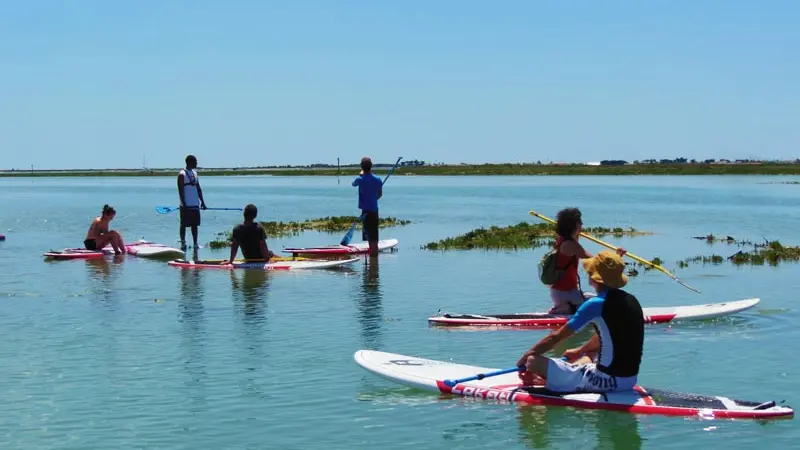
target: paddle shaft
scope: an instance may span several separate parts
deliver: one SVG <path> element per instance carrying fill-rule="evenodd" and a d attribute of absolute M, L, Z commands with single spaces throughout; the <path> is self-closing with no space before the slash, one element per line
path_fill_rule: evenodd
<path fill-rule="evenodd" d="M 156 208 L 157 212 L 164 214 L 170 213 L 176 211 L 180 209 L 180 207 L 174 207 L 158 206 Z M 223 210 L 242 211 L 244 208 L 206 208 L 206 210 Z M 194 209 L 199 209 L 199 207 L 188 207 Z"/>
<path fill-rule="evenodd" d="M 473 376 L 463 378 L 455 380 L 449 380 L 451 379 L 444 380 L 444 383 L 449 386 L 452 387 L 460 383 L 477 380 L 481 380 L 485 378 L 490 377 L 501 375 L 514 372 L 523 372 L 527 370 L 526 365 L 520 365 L 520 366 L 505 368 L 507 369 L 501 369 L 493 372 L 485 373 L 480 373 Z M 567 357 L 562 356 L 560 359 L 566 361 L 568 360 Z"/>
<path fill-rule="evenodd" d="M 481 380 L 488 377 L 491 377 L 514 372 L 520 372 L 525 370 L 525 366 L 516 366 L 505 369 L 503 369 L 492 372 L 476 374 L 476 375 L 455 380 L 444 380 L 445 384 L 451 387 L 456 386 L 457 384 L 475 380 Z"/>
<path fill-rule="evenodd" d="M 685 284 L 674 275 L 666 269 L 659 265 L 655 264 L 650 261 L 635 255 L 627 251 L 624 255 L 641 263 L 649 266 L 662 272 L 683 286 L 695 292 L 700 293 L 700 291 Z M 581 231 L 580 236 L 584 237 L 594 242 L 615 251 L 619 248 L 585 233 Z M 556 224 L 556 221 L 548 217 L 542 215 L 534 211 L 530 211 L 529 214 L 552 224 Z"/>

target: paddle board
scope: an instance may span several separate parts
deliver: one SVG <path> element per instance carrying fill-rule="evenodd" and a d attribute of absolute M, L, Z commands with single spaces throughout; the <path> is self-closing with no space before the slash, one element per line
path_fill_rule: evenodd
<path fill-rule="evenodd" d="M 184 256 L 184 252 L 178 249 L 169 247 L 165 245 L 143 240 L 139 240 L 125 245 L 127 254 L 134 256 L 141 257 L 160 258 Z M 58 251 L 53 251 L 45 252 L 42 256 L 55 259 L 75 259 L 98 258 L 114 254 L 113 248 L 109 245 L 100 250 L 89 250 L 82 248 L 69 248 Z"/>
<path fill-rule="evenodd" d="M 562 325 L 568 321 L 571 316 L 545 313 L 491 314 L 472 314 L 436 313 L 439 315 L 428 318 L 429 323 L 436 325 L 457 326 L 506 326 L 529 327 L 552 327 Z M 665 323 L 682 320 L 700 320 L 714 318 L 737 313 L 753 307 L 761 301 L 757 298 L 736 301 L 695 305 L 667 307 L 648 307 L 642 308 L 644 315 L 645 323 Z"/>
<path fill-rule="evenodd" d="M 794 411 L 790 407 L 778 405 L 773 401 L 761 402 L 742 401 L 720 396 L 696 395 L 638 386 L 632 390 L 606 393 L 557 393 L 546 390 L 543 386 L 522 387 L 516 372 L 456 384 L 452 387 L 445 384 L 444 380 L 455 380 L 495 371 L 499 369 L 466 365 L 371 350 L 358 350 L 354 356 L 355 361 L 366 370 L 398 383 L 426 390 L 449 394 L 499 401 L 539 405 L 568 406 L 573 408 L 612 410 L 636 414 L 650 414 L 672 416 L 696 416 L 706 419 L 725 418 L 762 419 L 794 416 Z"/>
<path fill-rule="evenodd" d="M 171 266 L 187 269 L 225 269 L 229 270 L 236 269 L 281 270 L 325 269 L 351 264 L 359 260 L 358 258 L 350 258 L 342 260 L 315 260 L 301 259 L 297 260 L 287 259 L 274 259 L 269 262 L 246 262 L 242 260 L 236 261 L 232 264 L 222 264 L 223 260 L 204 260 L 198 261 L 176 260 L 167 263 Z"/>
<path fill-rule="evenodd" d="M 293 248 L 286 248 L 282 249 L 283 253 L 302 254 L 331 255 L 352 254 L 364 254 L 369 252 L 369 246 L 368 242 L 360 242 L 347 245 L 336 245 L 317 247 Z M 378 250 L 383 251 L 395 248 L 399 244 L 397 239 L 378 240 Z"/>

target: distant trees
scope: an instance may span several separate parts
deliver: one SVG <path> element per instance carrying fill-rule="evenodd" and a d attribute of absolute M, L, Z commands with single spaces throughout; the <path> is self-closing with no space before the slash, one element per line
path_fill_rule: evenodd
<path fill-rule="evenodd" d="M 623 160 L 601 160 L 599 165 L 608 166 L 614 166 L 623 165 L 627 164 L 627 161 Z"/>
<path fill-rule="evenodd" d="M 400 166 L 407 166 L 416 167 L 425 166 L 427 162 L 419 160 L 414 159 L 416 160 L 410 160 L 404 161 L 400 163 Z"/>

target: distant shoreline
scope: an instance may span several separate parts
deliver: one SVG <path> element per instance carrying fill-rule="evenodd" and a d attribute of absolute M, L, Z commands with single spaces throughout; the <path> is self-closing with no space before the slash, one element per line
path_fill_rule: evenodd
<path fill-rule="evenodd" d="M 695 163 L 600 165 L 570 164 L 563 165 L 547 164 L 477 164 L 402 166 L 397 169 L 394 175 L 446 176 L 479 176 L 506 175 L 511 176 L 582 175 L 615 175 L 619 176 L 634 175 L 800 175 L 800 164 L 796 163 Z M 257 175 L 290 176 L 356 176 L 360 170 L 359 166 L 349 165 L 338 169 L 334 166 L 316 167 L 266 167 L 244 168 L 200 168 L 199 173 L 203 176 L 234 176 Z M 0 171 L 0 177 L 106 177 L 111 176 L 176 177 L 180 168 L 162 168 L 160 169 L 112 169 L 28 170 Z M 388 164 L 375 165 L 375 174 L 386 173 L 391 165 Z"/>

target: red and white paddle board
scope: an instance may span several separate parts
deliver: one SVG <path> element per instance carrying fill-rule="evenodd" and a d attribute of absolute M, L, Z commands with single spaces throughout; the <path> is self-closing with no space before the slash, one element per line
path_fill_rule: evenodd
<path fill-rule="evenodd" d="M 254 269 L 267 271 L 276 270 L 290 270 L 321 269 L 337 267 L 353 263 L 360 260 L 357 258 L 352 258 L 341 260 L 321 260 L 299 259 L 286 259 L 274 258 L 268 262 L 264 261 L 254 261 L 246 262 L 242 260 L 236 261 L 232 264 L 223 264 L 226 260 L 204 260 L 198 261 L 176 260 L 167 263 L 171 266 L 187 269 L 224 269 L 228 270 L 239 269 Z"/>
<path fill-rule="evenodd" d="M 283 248 L 282 252 L 296 255 L 301 254 L 331 255 L 352 254 L 364 254 L 369 252 L 369 246 L 368 242 L 360 242 L 347 245 L 336 245 L 317 247 L 293 248 Z M 398 239 L 378 240 L 378 250 L 381 251 L 392 249 L 398 245 Z"/>
<path fill-rule="evenodd" d="M 181 257 L 185 255 L 184 251 L 164 245 L 144 240 L 140 240 L 125 245 L 127 254 L 134 256 L 154 258 Z M 109 244 L 100 250 L 89 250 L 82 248 L 69 248 L 58 251 L 53 251 L 45 252 L 43 256 L 53 259 L 75 259 L 98 258 L 115 254 L 113 249 Z"/>
<path fill-rule="evenodd" d="M 528 327 L 554 327 L 563 325 L 569 320 L 570 316 L 545 313 L 487 314 L 473 314 L 437 313 L 436 316 L 428 318 L 429 323 L 437 325 L 456 326 L 505 326 Z M 682 320 L 702 320 L 724 316 L 740 312 L 755 306 L 761 301 L 757 298 L 736 301 L 695 305 L 667 307 L 648 307 L 642 308 L 644 315 L 645 323 L 665 323 Z"/>
<path fill-rule="evenodd" d="M 611 410 L 635 414 L 650 414 L 670 416 L 694 416 L 706 419 L 735 418 L 742 419 L 767 419 L 793 416 L 794 412 L 791 407 L 779 405 L 772 401 L 755 402 L 737 400 L 722 396 L 696 395 L 642 387 L 638 386 L 632 390 L 604 393 L 554 393 L 541 386 L 522 386 L 516 372 L 456 384 L 453 388 L 445 384 L 444 380 L 456 380 L 499 370 L 497 369 L 467 365 L 370 350 L 358 350 L 354 356 L 355 361 L 364 369 L 395 382 L 417 388 L 441 393 L 499 401 L 541 405 L 564 406 L 585 409 Z M 516 362 L 517 355 L 511 359 Z"/>

